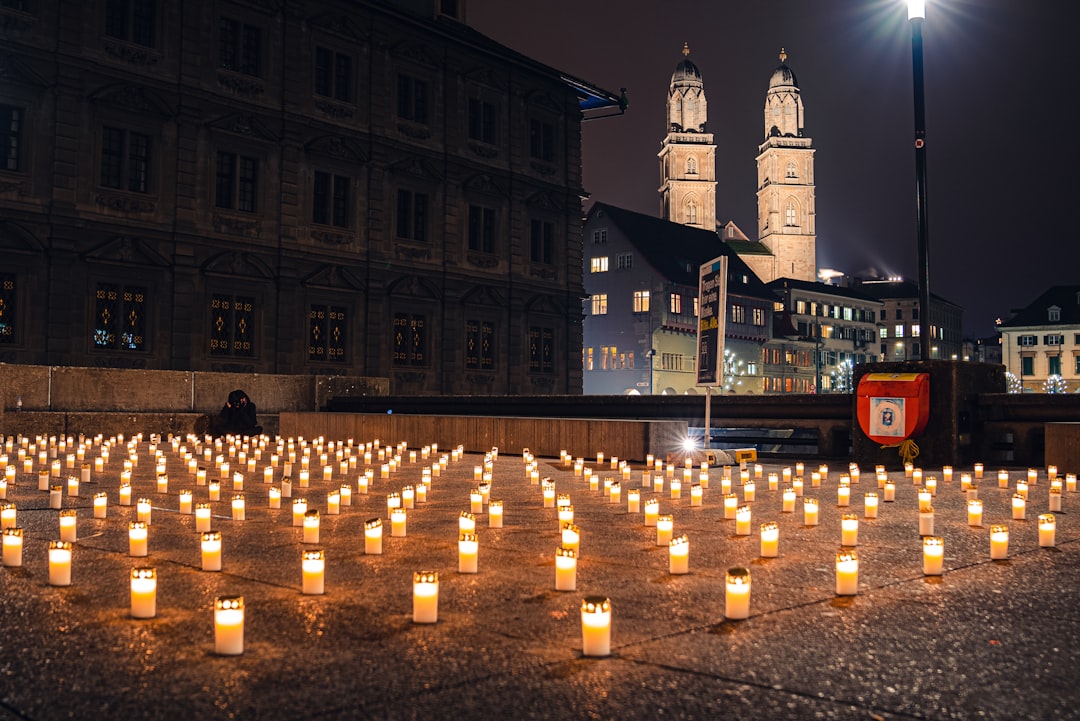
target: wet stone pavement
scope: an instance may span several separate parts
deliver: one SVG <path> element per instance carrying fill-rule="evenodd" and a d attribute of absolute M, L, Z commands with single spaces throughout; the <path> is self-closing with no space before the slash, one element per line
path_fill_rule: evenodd
<path fill-rule="evenodd" d="M 885 469 L 895 497 L 888 502 L 872 467 L 849 479 L 850 504 L 841 507 L 838 492 L 848 464 L 832 464 L 816 488 L 807 466 L 802 495 L 819 501 L 819 523 L 807 526 L 802 497 L 786 510 L 784 463 L 749 464 L 755 499 L 747 501 L 737 465 L 729 468 L 737 503 L 751 512 L 746 536 L 725 513 L 724 468 L 662 470 L 658 483 L 645 463 L 586 458 L 581 471 L 559 458 L 536 458 L 534 478 L 521 449 L 503 449 L 491 460 L 489 500 L 502 501 L 503 526 L 491 527 L 490 503 L 476 511 L 477 573 L 459 572 L 458 545 L 462 512 L 472 512 L 471 491 L 482 484 L 486 455 L 425 446 L 423 439 L 293 440 L 291 469 L 287 438 L 230 444 L 147 438 L 85 439 L 81 459 L 67 460 L 81 445 L 28 438 L 21 459 L 19 438 L 0 451 L 0 471 L 9 467 L 3 503 L 23 533 L 22 564 L 0 567 L 0 719 L 11 719 L 498 719 L 1080 719 L 1080 562 L 1079 497 L 1061 469 L 1058 497 L 1045 467 L 1028 487 L 1024 519 L 1013 519 L 1012 502 L 1028 468 L 988 469 L 974 491 L 983 504 L 982 524 L 970 526 L 962 469 L 924 468 L 921 483 L 897 467 Z M 545 506 L 543 479 L 569 501 L 580 537 L 575 590 L 556 591 L 556 549 L 563 545 L 557 508 Z M 214 604 L 218 596 L 244 598 L 243 648 L 240 656 L 216 653 Z M 611 600 L 610 655 L 586 655 L 581 606 L 589 596 Z M 933 533 L 943 541 L 942 575 L 924 575 L 918 490 L 934 476 Z M 857 517 L 858 594 L 838 596 L 835 560 L 842 543 L 841 514 Z M 212 509 L 211 528 L 221 534 L 221 571 L 205 571 L 195 515 L 180 512 L 182 490 Z M 669 551 L 642 513 L 651 498 L 689 545 L 688 574 L 671 574 Z M 75 510 L 70 586 L 50 585 L 49 545 L 60 538 L 60 515 Z M 413 580 L 419 570 L 438 573 L 437 623 L 414 623 Z M 154 567 L 157 585 L 153 617 L 134 619 L 129 577 L 136 567 Z M 751 582 L 748 619 L 725 618 L 727 570 L 747 568 Z M 431 483 L 393 535 L 387 494 L 418 490 L 427 468 Z M 325 553 L 324 594 L 305 594 L 301 555 L 317 548 Z M 138 519 L 137 499 L 151 501 L 146 557 L 129 556 L 129 523 Z M 294 523 L 293 501 L 302 496 L 319 515 L 318 541 Z M 762 557 L 761 523 L 775 522 L 779 532 L 777 557 Z M 1008 526 L 1007 558 L 991 560 L 991 524 Z M 382 554 L 368 553 L 364 525 L 377 518 L 383 523 Z M 1053 494 L 1061 500 L 1052 547 L 1037 518 L 1050 511 Z M 132 455 L 131 506 L 120 506 L 121 473 Z M 269 495 L 288 475 L 293 491 L 273 510 Z M 329 496 L 346 485 L 352 497 L 333 514 Z M 878 517 L 866 517 L 866 492 L 879 494 Z M 233 498 L 243 494 L 245 520 L 233 520 Z M 299 487 L 304 454 L 309 458 L 309 486 Z M 95 518 L 94 499 L 105 493 L 105 518 Z M 400 460 L 384 479 L 382 465 L 397 454 Z M 631 489 L 640 492 L 639 510 L 629 509 Z M 77 495 L 69 495 L 68 476 L 80 479 Z M 700 506 L 690 496 L 693 484 L 702 486 Z M 604 489 L 606 480 L 619 483 L 619 497 Z M 105 447 L 110 453 L 100 470 L 93 467 Z M 220 480 L 219 500 L 209 500 L 214 480 Z M 671 482 L 685 480 L 677 499 Z"/>

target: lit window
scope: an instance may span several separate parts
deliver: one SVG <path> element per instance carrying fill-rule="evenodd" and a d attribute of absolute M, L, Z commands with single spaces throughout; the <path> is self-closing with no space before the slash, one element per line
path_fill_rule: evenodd
<path fill-rule="evenodd" d="M 635 291 L 633 298 L 633 313 L 644 313 L 650 310 L 650 291 Z"/>
<path fill-rule="evenodd" d="M 693 303 L 693 313 L 694 317 L 699 317 L 699 298 L 694 296 Z"/>
<path fill-rule="evenodd" d="M 675 293 L 671 293 L 669 299 L 669 304 L 670 312 L 674 314 L 682 314 L 682 295 Z"/>
<path fill-rule="evenodd" d="M 607 272 L 609 268 L 609 259 L 606 255 L 602 257 L 593 257 L 590 264 L 592 273 Z"/>
<path fill-rule="evenodd" d="M 745 323 L 746 321 L 745 306 L 737 304 L 731 304 L 731 323 Z"/>
<path fill-rule="evenodd" d="M 98 283 L 95 293 L 95 323 L 93 339 L 94 347 L 98 349 L 146 351 L 146 288 L 137 286 L 122 286 L 118 284 Z"/>
<path fill-rule="evenodd" d="M 596 294 L 592 296 L 592 315 L 602 315 L 607 314 L 607 294 Z"/>
<path fill-rule="evenodd" d="M 899 338 L 904 338 L 904 324 L 896 324 L 894 327 L 894 337 Z"/>
<path fill-rule="evenodd" d="M 753 325 L 760 326 L 765 326 L 765 310 L 762 308 L 752 308 L 752 321 Z"/>
<path fill-rule="evenodd" d="M 913 324 L 911 328 L 911 337 L 915 338 L 920 337 L 921 333 L 919 324 Z"/>

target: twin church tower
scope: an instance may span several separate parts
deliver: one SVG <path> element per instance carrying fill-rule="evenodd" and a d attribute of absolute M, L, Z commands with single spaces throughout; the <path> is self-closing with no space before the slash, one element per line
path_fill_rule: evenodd
<path fill-rule="evenodd" d="M 804 136 L 804 110 L 796 77 L 786 63 L 786 52 L 780 51 L 780 64 L 771 76 L 764 106 L 764 141 L 759 145 L 757 159 L 758 241 L 750 241 L 731 223 L 717 226 L 715 142 L 707 129 L 707 102 L 700 70 L 689 58 L 689 46 L 684 44 L 683 57 L 671 77 L 667 107 L 668 130 L 660 151 L 662 215 L 669 221 L 717 231 L 764 283 L 783 277 L 813 282 L 817 281 L 814 181 L 814 152 L 811 139 Z"/>

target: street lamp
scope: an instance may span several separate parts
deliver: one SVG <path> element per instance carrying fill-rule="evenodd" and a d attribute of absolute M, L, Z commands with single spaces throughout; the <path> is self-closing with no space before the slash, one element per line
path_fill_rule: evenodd
<path fill-rule="evenodd" d="M 920 359 L 927 359 L 926 342 L 932 339 L 930 311 L 928 229 L 927 217 L 925 100 L 924 95 L 922 25 L 925 18 L 926 0 L 907 0 L 912 37 L 916 177 L 916 205 L 917 213 L 920 334 L 926 338 L 920 345 Z"/>

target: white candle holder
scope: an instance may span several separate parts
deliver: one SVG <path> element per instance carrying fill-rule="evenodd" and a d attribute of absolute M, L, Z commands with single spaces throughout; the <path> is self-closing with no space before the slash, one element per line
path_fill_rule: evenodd
<path fill-rule="evenodd" d="M 836 554 L 836 595 L 842 596 L 849 595 L 857 595 L 858 589 L 859 557 L 856 550 L 842 550 Z"/>
<path fill-rule="evenodd" d="M 302 576 L 302 595 L 324 595 L 325 565 L 325 551 L 321 549 L 307 549 L 302 552 L 301 564 Z"/>
<path fill-rule="evenodd" d="M 56 586 L 71 586 L 71 570 L 73 546 L 71 542 L 61 540 L 59 541 L 50 541 L 48 547 L 49 585 Z"/>
<path fill-rule="evenodd" d="M 201 533 L 201 541 L 200 545 L 201 555 L 201 567 L 203 571 L 212 572 L 217 572 L 221 571 L 222 565 L 222 537 L 220 531 L 210 531 Z"/>
<path fill-rule="evenodd" d="M 749 617 L 751 585 L 751 577 L 748 569 L 741 567 L 729 568 L 726 575 L 725 594 L 725 617 L 729 620 L 743 620 Z"/>
<path fill-rule="evenodd" d="M 779 523 L 772 521 L 760 524 L 760 555 L 764 558 L 773 558 L 778 557 Z"/>
<path fill-rule="evenodd" d="M 991 525 L 990 530 L 990 556 L 992 560 L 1003 560 L 1008 558 L 1009 533 L 1007 525 Z"/>
<path fill-rule="evenodd" d="M 244 647 L 244 629 L 245 617 L 244 598 L 240 596 L 232 597 L 222 596 L 215 599 L 214 613 L 215 635 L 214 652 L 218 655 L 242 655 Z"/>
<path fill-rule="evenodd" d="M 942 538 L 937 536 L 928 536 L 923 538 L 923 574 L 929 576 L 939 576 L 943 574 L 944 547 Z"/>
<path fill-rule="evenodd" d="M 583 642 L 583 655 L 591 657 L 602 657 L 610 655 L 611 627 L 611 603 L 609 597 L 591 596 L 583 599 L 581 610 L 581 618 Z"/>
<path fill-rule="evenodd" d="M 133 568 L 130 575 L 130 615 L 134 618 L 141 619 L 152 618 L 156 616 L 156 606 L 157 574 L 155 568 Z"/>
<path fill-rule="evenodd" d="M 414 573 L 413 588 L 413 622 L 419 624 L 436 623 L 438 616 L 438 604 L 439 584 L 438 573 L 430 571 L 422 571 Z"/>
<path fill-rule="evenodd" d="M 673 575 L 683 575 L 689 573 L 689 567 L 688 563 L 690 546 L 688 537 L 685 533 L 671 539 L 668 545 L 669 553 L 669 573 Z"/>

